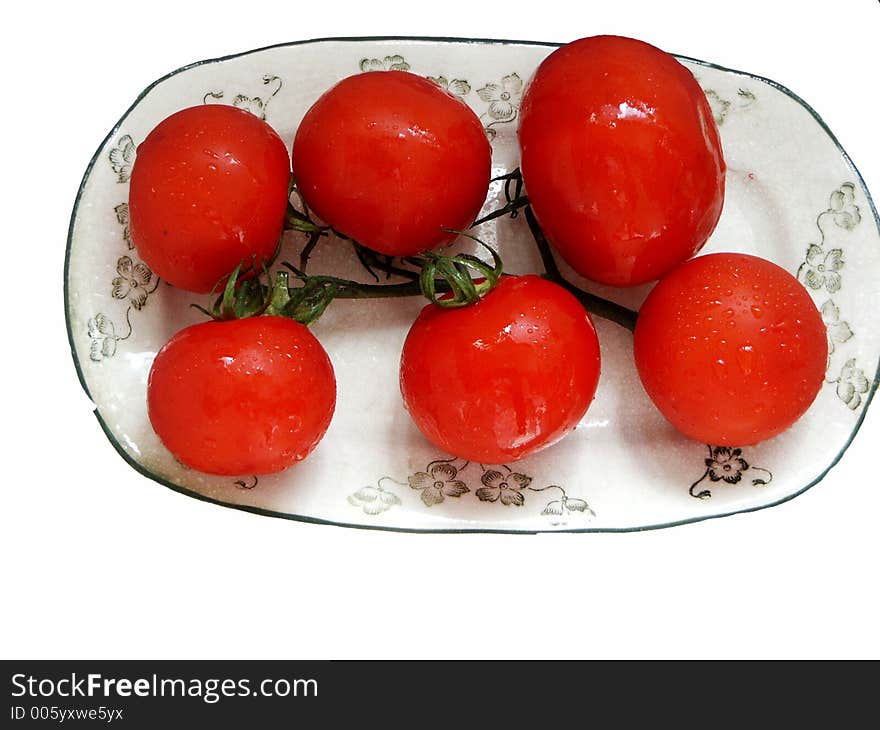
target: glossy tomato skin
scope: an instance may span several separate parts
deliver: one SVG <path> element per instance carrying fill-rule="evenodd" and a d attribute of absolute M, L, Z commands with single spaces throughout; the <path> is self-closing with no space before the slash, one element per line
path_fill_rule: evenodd
<path fill-rule="evenodd" d="M 309 455 L 327 431 L 335 408 L 336 386 L 333 368 L 324 348 L 304 325 L 278 316 L 260 316 L 240 320 L 200 323 L 178 332 L 156 355 L 148 380 L 148 414 L 154 429 L 167 448 L 183 463 L 202 472 L 224 475 L 266 474 L 280 471 Z"/>
<path fill-rule="evenodd" d="M 419 430 L 434 444 L 452 455 L 486 464 L 504 464 L 527 456 L 558 441 L 580 421 L 595 395 L 600 371 L 599 343 L 591 319 L 578 301 L 562 288 L 539 277 L 530 275 L 505 278 L 476 305 L 455 309 L 442 309 L 432 304 L 425 307 L 410 330 L 402 351 L 400 383 L 404 403 Z"/>
<path fill-rule="evenodd" d="M 412 255 L 453 239 L 441 229 L 464 230 L 473 222 L 486 198 L 491 172 L 491 148 L 479 119 L 467 105 L 431 81 L 403 71 L 366 72 L 344 79 L 318 99 L 302 119 L 292 147 L 292 164 L 298 188 L 313 211 L 337 230 L 376 251 L 390 255 Z"/>
<path fill-rule="evenodd" d="M 826 329 L 819 312 L 803 286 L 788 272 L 768 260 L 743 254 L 720 253 L 696 257 L 677 268 L 656 285 L 639 311 L 634 340 L 635 361 L 644 387 L 660 411 L 682 434 L 712 445 L 745 446 L 769 439 L 790 427 L 810 406 L 823 383 L 827 358 Z"/>
<path fill-rule="evenodd" d="M 131 238 L 142 259 L 157 275 L 179 288 L 205 294 L 242 262 L 269 260 L 274 255 L 282 229 L 287 203 L 291 165 L 285 144 L 268 124 L 247 111 L 230 106 L 215 104 L 187 108 L 163 120 L 138 147 L 132 172 L 129 200 Z"/>
<path fill-rule="evenodd" d="M 555 51 L 539 66 L 523 98 L 519 131 L 522 176 L 536 217 L 558 252 L 580 275 L 608 285 L 629 286 L 655 280 L 698 251 L 716 227 L 724 200 L 725 167 L 718 131 L 705 95 L 690 71 L 670 55 L 641 41 L 613 36 L 598 36 L 575 41 Z"/>

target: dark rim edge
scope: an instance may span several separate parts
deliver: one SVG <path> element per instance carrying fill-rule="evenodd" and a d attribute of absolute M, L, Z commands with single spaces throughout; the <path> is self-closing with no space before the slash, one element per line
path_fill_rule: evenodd
<path fill-rule="evenodd" d="M 481 534 L 626 533 L 662 529 L 754 512 L 778 506 L 799 496 L 821 481 L 840 460 L 853 441 L 863 423 L 869 407 L 880 385 L 880 358 L 874 376 L 861 411 L 848 439 L 832 461 L 817 477 L 802 488 L 774 502 L 723 513 L 695 517 L 661 524 L 616 528 L 573 528 L 538 530 L 525 530 L 482 528 L 411 528 L 340 522 L 311 516 L 280 512 L 259 507 L 219 500 L 175 484 L 151 472 L 133 458 L 119 443 L 94 404 L 93 412 L 102 430 L 116 451 L 135 471 L 174 491 L 211 504 L 261 515 L 306 523 L 391 532 L 429 534 Z M 415 36 L 365 36 L 361 37 L 326 37 L 274 44 L 250 50 L 195 62 L 176 69 L 148 85 L 137 97 L 104 138 L 88 163 L 74 201 L 68 231 L 63 272 L 63 295 L 68 342 L 78 379 L 86 395 L 92 399 L 78 356 L 71 323 L 69 301 L 69 270 L 72 253 L 72 245 L 78 207 L 91 173 L 103 148 L 118 132 L 127 118 L 152 89 L 173 76 L 203 65 L 221 62 L 273 49 L 325 42 L 367 42 L 412 41 L 441 43 L 489 44 L 558 47 L 563 43 L 524 40 Z M 783 85 L 768 78 L 679 54 L 673 54 L 679 60 L 738 75 L 766 84 L 791 98 L 804 107 L 829 137 L 856 177 L 865 195 L 874 217 L 875 226 L 880 234 L 880 215 L 862 175 L 836 137 L 818 113 L 802 98 Z"/>

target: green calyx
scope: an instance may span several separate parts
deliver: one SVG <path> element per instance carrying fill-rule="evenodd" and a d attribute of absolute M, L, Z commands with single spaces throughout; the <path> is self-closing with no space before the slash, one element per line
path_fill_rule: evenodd
<path fill-rule="evenodd" d="M 424 261 L 419 278 L 420 292 L 435 305 L 446 308 L 456 308 L 474 304 L 495 287 L 503 274 L 503 263 L 497 252 L 475 236 L 457 231 L 446 231 L 471 238 L 479 243 L 491 253 L 493 261 L 491 265 L 470 254 L 460 254 L 453 256 L 447 256 L 430 250 L 423 254 Z M 437 297 L 438 283 L 445 283 L 443 296 Z M 477 273 L 481 279 L 475 280 L 472 276 L 472 271 Z"/>
<path fill-rule="evenodd" d="M 371 284 L 325 275 L 311 275 L 289 263 L 282 264 L 288 271 L 269 272 L 264 262 L 258 270 L 254 262 L 245 268 L 240 263 L 226 280 L 210 311 L 196 304 L 191 305 L 215 320 L 222 321 L 265 315 L 283 316 L 307 325 L 317 320 L 334 299 L 362 299 L 399 297 L 425 295 L 435 305 L 443 307 L 459 307 L 475 303 L 498 283 L 503 271 L 502 261 L 495 250 L 469 234 L 463 234 L 479 242 L 492 253 L 493 261 L 491 265 L 470 254 L 451 256 L 429 251 L 418 257 L 421 272 L 399 269 L 409 280 L 402 283 Z M 479 280 L 474 280 L 471 272 L 476 272 Z"/>
<path fill-rule="evenodd" d="M 253 269 L 243 270 L 240 264 L 229 276 L 222 291 L 209 311 L 197 305 L 193 305 L 215 320 L 222 321 L 265 315 L 283 316 L 307 325 L 317 320 L 337 294 L 337 285 L 323 277 L 304 277 L 301 286 L 291 287 L 288 273 L 284 271 L 272 273 L 263 268 L 262 276 L 241 277 Z"/>

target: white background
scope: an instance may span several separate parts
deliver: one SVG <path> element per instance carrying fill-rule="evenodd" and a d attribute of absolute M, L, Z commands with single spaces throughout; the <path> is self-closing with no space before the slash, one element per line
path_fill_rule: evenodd
<path fill-rule="evenodd" d="M 878 556 L 880 405 L 874 407 L 849 452 L 823 482 L 792 502 L 761 512 L 648 533 L 533 536 L 392 534 L 299 524 L 224 509 L 178 495 L 138 475 L 118 457 L 99 428 L 75 376 L 63 324 L 62 267 L 68 218 L 80 178 L 97 145 L 138 93 L 152 80 L 186 63 L 279 42 L 329 35 L 449 35 L 563 41 L 603 32 L 635 36 L 665 49 L 776 79 L 814 105 L 855 161 L 875 195 L 880 195 L 880 86 L 880 5 L 873 0 L 812 3 L 531 2 L 374 2 L 194 3 L 154 2 L 37 4 L 5 13 L 2 167 L 3 244 L 9 266 L 2 287 L 2 500 L 0 504 L 0 654 L 3 658 L 684 657 L 879 657 Z"/>

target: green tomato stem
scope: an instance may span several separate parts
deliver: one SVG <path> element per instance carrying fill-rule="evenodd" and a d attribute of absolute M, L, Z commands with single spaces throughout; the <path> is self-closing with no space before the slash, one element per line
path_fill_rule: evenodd
<path fill-rule="evenodd" d="M 614 322 L 634 332 L 636 324 L 638 313 L 623 306 L 611 301 L 585 291 L 574 285 L 563 277 L 556 262 L 549 244 L 530 206 L 525 208 L 524 214 L 540 254 L 545 270 L 544 278 L 558 284 L 575 296 L 590 313 Z"/>

